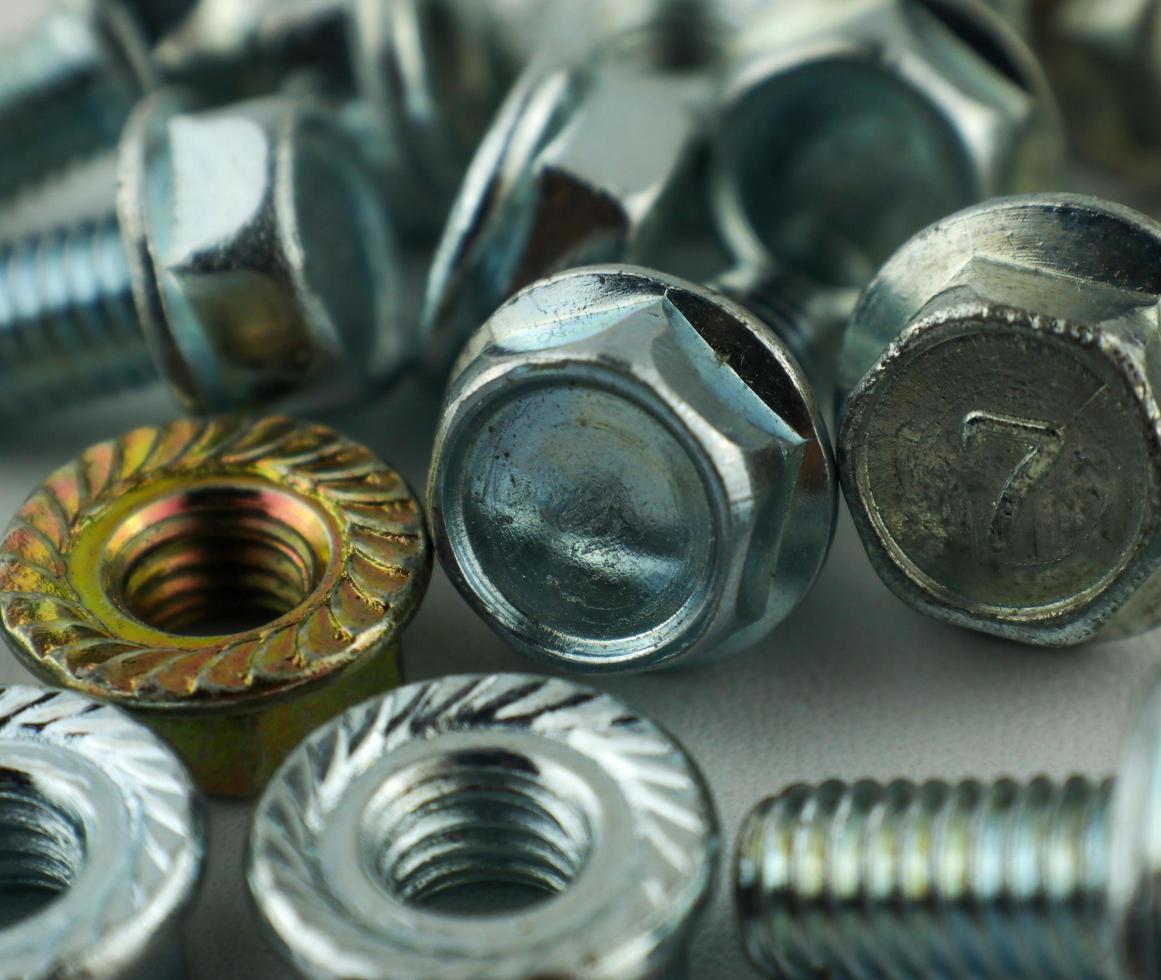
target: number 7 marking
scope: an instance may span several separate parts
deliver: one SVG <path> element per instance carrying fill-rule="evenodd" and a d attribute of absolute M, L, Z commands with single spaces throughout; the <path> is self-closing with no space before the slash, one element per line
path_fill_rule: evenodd
<path fill-rule="evenodd" d="M 988 535 L 993 551 L 1003 551 L 1009 548 L 1011 529 L 1022 502 L 1051 469 L 1061 453 L 1064 442 L 1063 427 L 1035 420 L 978 410 L 967 413 L 963 420 L 961 449 L 967 451 L 989 436 L 1018 442 L 1027 448 L 1027 452 L 1017 463 L 995 499 Z"/>

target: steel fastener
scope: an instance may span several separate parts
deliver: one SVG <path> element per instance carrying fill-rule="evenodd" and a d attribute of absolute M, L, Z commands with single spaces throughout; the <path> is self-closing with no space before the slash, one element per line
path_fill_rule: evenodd
<path fill-rule="evenodd" d="M 878 573 L 900 598 L 941 619 L 1030 643 L 1058 645 L 1141 631 L 1158 623 L 1161 608 L 1161 418 L 1156 394 L 1161 288 L 1161 225 L 1122 207 L 1078 196 L 1033 196 L 994 201 L 954 215 L 914 237 L 885 265 L 863 294 L 849 326 L 840 361 L 840 382 L 853 389 L 841 417 L 838 439 L 840 476 L 855 522 Z"/>
<path fill-rule="evenodd" d="M 429 517 L 440 558 L 452 581 L 490 626 L 526 653 L 549 662 L 591 672 L 638 669 L 733 652 L 755 642 L 793 609 L 815 580 L 829 547 L 835 511 L 836 483 L 825 429 L 802 373 L 769 328 L 748 310 L 718 293 L 659 273 L 626 265 L 568 271 L 534 284 L 505 304 L 474 336 L 456 367 L 437 432 L 428 488 Z"/>
<path fill-rule="evenodd" d="M 1111 3 L 1090 3 L 1083 0 L 1054 0 L 1044 18 L 1037 38 L 1054 83 L 1059 90 L 1076 148 L 1089 159 L 1119 171 L 1156 191 L 1161 185 L 1161 127 L 1153 110 L 1161 96 L 1161 55 L 1156 40 L 1161 30 L 1161 4 L 1156 0 L 1121 0 Z"/>
<path fill-rule="evenodd" d="M 717 857 L 717 823 L 705 783 L 683 750 L 659 728 L 609 696 L 562 680 L 517 674 L 449 677 L 413 685 L 361 704 L 311 735 L 286 762 L 258 805 L 251 837 L 249 873 L 250 891 L 279 951 L 306 976 L 414 980 L 527 980 L 559 976 L 614 980 L 660 980 L 682 976 L 689 935 L 710 893 Z M 486 918 L 461 913 L 473 907 L 472 885 L 490 887 Z M 514 888 L 498 906 L 495 888 Z"/>
<path fill-rule="evenodd" d="M 394 244 L 368 176 L 356 165 L 341 131 L 322 113 L 286 100 L 260 100 L 209 113 L 186 113 L 176 97 L 157 94 L 137 109 L 122 138 L 117 214 L 93 224 L 58 231 L 0 250 L 0 413 L 21 416 L 162 375 L 184 407 L 198 413 L 273 401 L 308 407 L 353 397 L 382 383 L 411 355 L 411 343 L 396 314 L 397 274 Z"/>
<path fill-rule="evenodd" d="M 747 260 L 771 263 L 826 285 L 861 288 L 877 268 L 908 237 L 941 216 L 997 194 L 1047 189 L 1063 154 L 1060 118 L 1045 77 L 1027 47 L 994 13 L 973 0 L 792 0 L 774 5 L 742 34 L 716 115 L 713 186 L 720 229 L 736 254 Z"/>
<path fill-rule="evenodd" d="M 1006 779 L 990 783 L 912 782 L 796 785 L 759 805 L 745 821 L 738 840 L 735 887 L 742 934 L 750 960 L 759 969 L 782 978 L 1002 978 L 1008 980 L 1037 977 L 1143 980 L 1158 976 L 1157 928 L 1158 820 L 1161 815 L 1161 692 L 1155 692 L 1146 707 L 1117 780 L 1095 783 L 1076 776 L 1060 784 L 1041 777 L 1021 785 Z"/>
<path fill-rule="evenodd" d="M 18 511 L 0 543 L 0 625 L 18 658 L 41 679 L 128 707 L 174 746 L 205 790 L 243 796 L 256 791 L 301 736 L 348 704 L 398 684 L 398 636 L 418 606 L 430 574 L 430 559 L 420 507 L 400 477 L 366 450 L 326 428 L 279 418 L 230 418 L 138 429 L 91 448 L 49 477 Z"/>
<path fill-rule="evenodd" d="M 66 166 L 113 144 L 138 98 L 156 84 L 148 42 L 134 14 L 118 0 L 51 0 L 25 33 L 0 47 L 0 126 L 7 150 L 0 157 L 0 198 L 8 198 Z"/>
<path fill-rule="evenodd" d="M 200 874 L 205 844 L 202 807 L 186 771 L 171 751 L 152 733 L 117 709 L 74 694 L 23 686 L 0 688 L 0 978 L 34 980 L 179 977 L 184 972 L 177 919 L 191 901 Z"/>
<path fill-rule="evenodd" d="M 603 1 L 587 6 L 583 18 L 568 9 L 560 22 L 544 29 L 552 41 L 553 60 L 535 59 L 510 92 L 469 167 L 432 264 L 422 318 L 430 367 L 442 375 L 473 331 L 517 290 L 553 272 L 589 263 L 642 259 L 681 209 L 676 205 L 692 193 L 693 166 L 725 49 L 748 0 L 634 0 L 617 3 Z"/>

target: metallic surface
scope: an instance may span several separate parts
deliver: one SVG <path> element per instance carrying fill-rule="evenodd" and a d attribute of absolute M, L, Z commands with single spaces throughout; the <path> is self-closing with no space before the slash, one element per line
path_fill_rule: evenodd
<path fill-rule="evenodd" d="M 1087 0 L 1056 0 L 1041 29 L 1038 42 L 1064 107 L 1076 148 L 1085 156 L 1156 190 L 1161 184 L 1161 124 L 1154 109 L 1161 97 L 1161 6 L 1158 0 L 1108 0 L 1096 4 Z"/>
<path fill-rule="evenodd" d="M 232 418 L 140 429 L 93 447 L 49 477 L 17 513 L 0 543 L 0 624 L 13 651 L 42 679 L 130 708 L 174 745 L 207 791 L 236 795 L 254 793 L 303 734 L 350 703 L 397 684 L 397 637 L 419 604 L 429 576 L 430 561 L 419 505 L 398 475 L 365 450 L 325 428 L 278 418 Z"/>
<path fill-rule="evenodd" d="M 183 972 L 177 921 L 192 899 L 201 868 L 205 844 L 201 804 L 184 768 L 156 736 L 116 708 L 73 694 L 26 686 L 0 687 L 0 976 L 9 980 L 102 980 L 176 980 Z"/>
<path fill-rule="evenodd" d="M 676 278 L 629 266 L 599 266 L 559 274 L 523 290 L 496 313 L 473 338 L 456 367 L 437 432 L 428 486 L 429 517 L 441 560 L 456 587 L 493 628 L 524 652 L 558 666 L 590 671 L 639 669 L 736 652 L 761 638 L 796 606 L 817 576 L 829 547 L 835 512 L 835 479 L 825 429 L 801 371 L 765 324 L 726 297 Z"/>
<path fill-rule="evenodd" d="M 796 785 L 761 803 L 745 821 L 738 840 L 735 887 L 743 940 L 752 963 L 769 975 L 787 978 L 858 977 L 1032 978 L 1144 980 L 1158 975 L 1157 937 L 1161 915 L 1154 887 L 1161 860 L 1155 834 L 1161 803 L 1161 692 L 1155 692 L 1146 707 L 1118 780 L 1095 784 L 1077 776 L 1058 784 L 1041 777 L 1028 782 L 911 782 Z"/>
<path fill-rule="evenodd" d="M 23 36 L 7 40 L 0 53 L 0 127 L 6 151 L 0 155 L 0 198 L 13 198 L 50 174 L 114 144 L 137 99 L 154 85 L 155 79 L 147 41 L 133 13 L 117 0 L 50 0 Z"/>
<path fill-rule="evenodd" d="M 741 35 L 715 119 L 713 189 L 721 231 L 737 254 L 752 261 L 769 262 L 831 286 L 860 287 L 907 237 L 941 216 L 997 194 L 1050 189 L 1063 151 L 1059 115 L 1043 73 L 1020 38 L 991 11 L 972 0 L 790 0 L 773 5 Z"/>
<path fill-rule="evenodd" d="M 682 977 L 689 935 L 711 890 L 717 855 L 716 818 L 701 776 L 681 748 L 656 726 L 609 696 L 562 680 L 518 674 L 452 676 L 407 687 L 360 705 L 311 735 L 286 763 L 259 803 L 250 840 L 250 890 L 278 949 L 306 976 L 443 980 L 525 980 L 553 977 L 659 980 Z M 523 904 L 501 908 L 485 897 L 487 888 L 524 886 Z M 484 915 L 449 909 L 448 898 L 468 899 L 475 892 Z"/>
<path fill-rule="evenodd" d="M 1158 569 L 1161 561 L 1161 421 L 1155 388 L 1161 357 L 1158 305 L 1161 294 L 1161 226 L 1127 209 L 1080 196 L 1040 196 L 995 201 L 952 216 L 915 237 L 887 263 L 865 292 L 851 320 L 840 361 L 840 385 L 852 389 L 841 418 L 838 439 L 840 475 L 857 526 L 877 571 L 900 598 L 941 619 L 1030 643 L 1058 645 L 1141 631 L 1161 620 Z"/>
<path fill-rule="evenodd" d="M 550 273 L 593 262 L 641 259 L 681 209 L 674 206 L 692 191 L 692 168 L 728 39 L 747 3 L 743 0 L 635 0 L 623 4 L 604 1 L 585 6 L 582 18 L 574 5 L 564 5 L 559 23 L 544 28 L 546 56 L 534 61 L 511 90 L 469 168 L 436 253 L 428 281 L 423 316 L 430 366 L 442 376 L 469 335 L 515 291 Z"/>
<path fill-rule="evenodd" d="M 122 137 L 117 212 L 89 227 L 58 230 L 0 253 L 0 411 L 11 417 L 133 384 L 159 372 L 185 409 L 198 413 L 274 402 L 301 410 L 363 397 L 389 380 L 412 354 L 413 343 L 399 314 L 395 247 L 371 183 L 339 129 L 324 114 L 302 103 L 280 99 L 254 101 L 212 112 L 187 112 L 173 95 L 160 94 L 147 99 L 135 112 Z"/>

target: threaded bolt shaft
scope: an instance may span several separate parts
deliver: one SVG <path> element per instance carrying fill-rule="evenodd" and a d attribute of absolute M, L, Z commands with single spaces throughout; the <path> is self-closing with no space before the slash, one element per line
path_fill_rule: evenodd
<path fill-rule="evenodd" d="M 0 248 L 0 415 L 15 417 L 43 407 L 54 406 L 141 384 L 158 376 L 140 328 L 131 288 L 126 254 L 116 218 L 109 217 L 96 223 L 58 231 Z"/>
<path fill-rule="evenodd" d="M 1113 781 L 1095 784 L 1076 777 L 1062 784 L 1039 778 L 1022 785 L 1012 782 L 840 783 L 795 786 L 757 806 L 743 825 L 738 847 L 736 886 L 743 937 L 751 960 L 760 969 L 785 978 L 1035 978 L 1116 978 L 1122 975 L 1109 943 L 1110 805 Z"/>

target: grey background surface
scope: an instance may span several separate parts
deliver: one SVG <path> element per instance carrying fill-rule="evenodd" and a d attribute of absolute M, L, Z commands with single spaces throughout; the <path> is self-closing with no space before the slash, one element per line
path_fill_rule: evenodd
<path fill-rule="evenodd" d="M 1161 634 L 1067 651 L 1039 651 L 955 630 L 923 618 L 895 601 L 870 568 L 842 504 L 833 554 L 816 588 L 786 624 L 759 646 L 734 660 L 703 670 L 601 680 L 596 683 L 664 724 L 682 740 L 708 777 L 722 819 L 725 857 L 715 898 L 692 948 L 692 977 L 707 980 L 752 976 L 738 945 L 730 902 L 729 861 L 737 826 L 757 799 L 795 781 L 817 781 L 831 777 L 947 777 L 1084 773 L 1100 775 L 1113 771 L 1136 704 L 1161 668 Z M 214 802 L 211 807 L 211 852 L 201 894 L 184 928 L 192 979 L 292 976 L 264 944 L 244 890 L 243 863 L 250 804 Z M 163 391 L 123 396 L 50 418 L 30 417 L 0 429 L 0 522 L 5 520 L 48 472 L 91 444 L 137 425 L 173 417 Z M 474 616 L 437 568 L 427 600 L 404 639 L 405 673 L 411 681 L 451 672 L 530 669 Z M 364 442 L 402 470 L 417 490 L 422 489 L 439 395 L 414 383 L 356 413 L 323 419 Z M 6 217 L 3 234 L 43 223 L 48 215 L 109 194 L 108 165 L 101 165 Z M 43 0 L 0 0 L 0 36 L 11 34 Z M 0 649 L 0 684 L 29 679 L 7 650 Z"/>

